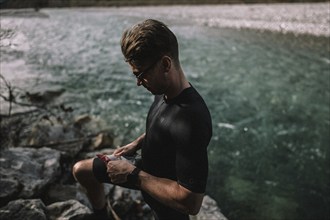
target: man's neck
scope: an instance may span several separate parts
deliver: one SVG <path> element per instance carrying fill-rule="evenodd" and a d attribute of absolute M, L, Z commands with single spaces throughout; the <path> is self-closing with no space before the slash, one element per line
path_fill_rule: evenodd
<path fill-rule="evenodd" d="M 185 76 L 182 70 L 181 69 L 177 72 L 174 72 L 170 80 L 171 80 L 169 88 L 167 90 L 164 95 L 165 99 L 168 100 L 172 99 L 177 96 L 185 89 L 190 87 L 191 86 Z"/>

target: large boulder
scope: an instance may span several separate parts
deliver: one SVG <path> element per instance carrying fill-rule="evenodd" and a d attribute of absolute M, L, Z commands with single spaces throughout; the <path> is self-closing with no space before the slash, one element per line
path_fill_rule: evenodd
<path fill-rule="evenodd" d="M 9 202 L 6 206 L 1 208 L 0 211 L 0 219 L 3 220 L 20 220 L 25 219 L 42 220 L 46 220 L 48 219 L 45 213 L 46 208 L 43 203 L 40 199 L 36 199 L 26 200 L 21 199 Z"/>
<path fill-rule="evenodd" d="M 47 185 L 55 181 L 60 173 L 60 153 L 55 150 L 47 148 L 34 149 L 32 148 L 11 148 L 0 151 L 0 181 L 1 191 L 0 198 L 1 202 L 5 204 L 9 201 L 18 198 L 30 198 L 38 196 L 42 193 Z"/>

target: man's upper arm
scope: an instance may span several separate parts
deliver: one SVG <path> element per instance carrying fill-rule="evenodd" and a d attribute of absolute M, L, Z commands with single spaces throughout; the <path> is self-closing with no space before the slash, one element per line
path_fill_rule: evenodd
<path fill-rule="evenodd" d="M 172 133 L 175 137 L 174 139 L 176 144 L 176 173 L 179 184 L 187 189 L 192 192 L 200 194 L 205 192 L 206 183 L 208 174 L 208 167 L 207 146 L 210 137 L 202 129 L 207 129 L 196 120 L 186 115 L 186 116 L 177 121 L 176 125 Z"/>

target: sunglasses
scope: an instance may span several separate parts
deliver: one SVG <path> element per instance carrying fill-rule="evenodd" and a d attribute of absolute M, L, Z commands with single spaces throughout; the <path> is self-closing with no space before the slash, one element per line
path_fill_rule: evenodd
<path fill-rule="evenodd" d="M 138 80 L 142 80 L 144 75 L 158 63 L 159 59 L 158 59 L 154 62 L 148 67 L 143 71 L 137 74 L 134 74 L 135 76 Z"/>

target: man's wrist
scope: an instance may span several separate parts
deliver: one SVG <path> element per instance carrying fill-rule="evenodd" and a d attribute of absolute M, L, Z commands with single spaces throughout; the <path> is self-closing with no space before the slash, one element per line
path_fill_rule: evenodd
<path fill-rule="evenodd" d="M 130 173 L 129 173 L 127 177 L 127 181 L 137 187 L 140 187 L 140 183 L 139 174 L 141 170 L 142 169 L 140 169 L 136 167 L 135 167 L 133 171 Z"/>

